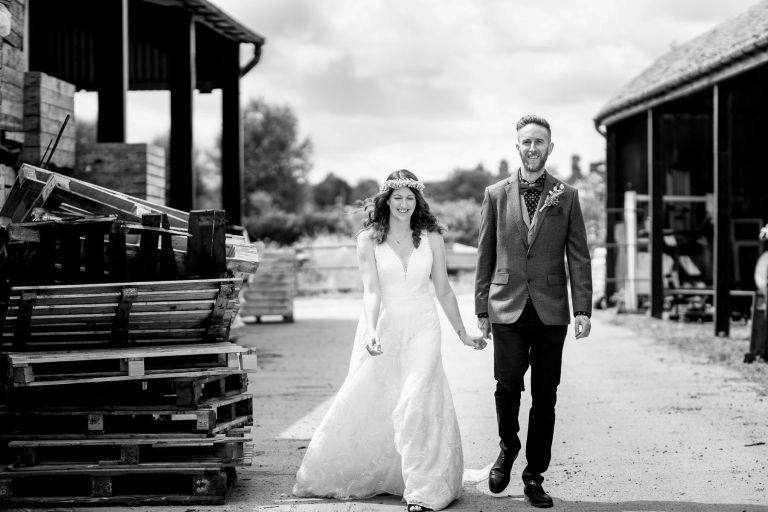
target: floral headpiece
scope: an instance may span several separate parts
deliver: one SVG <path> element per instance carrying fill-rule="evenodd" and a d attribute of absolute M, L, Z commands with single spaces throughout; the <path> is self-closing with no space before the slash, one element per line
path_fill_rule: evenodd
<path fill-rule="evenodd" d="M 759 234 L 759 239 L 760 241 L 764 241 L 768 240 L 768 224 L 767 224 L 761 228 Z"/>
<path fill-rule="evenodd" d="M 385 181 L 380 188 L 380 192 L 384 192 L 388 189 L 392 189 L 395 190 L 406 187 L 415 189 L 420 192 L 424 192 L 425 186 L 422 182 L 408 178 L 397 178 L 395 179 L 390 179 Z"/>

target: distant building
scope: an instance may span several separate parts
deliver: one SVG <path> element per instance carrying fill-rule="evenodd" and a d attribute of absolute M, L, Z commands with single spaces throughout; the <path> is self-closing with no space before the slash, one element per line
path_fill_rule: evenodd
<path fill-rule="evenodd" d="M 6 165 L 4 176 L 22 161 L 37 165 L 67 114 L 73 115 L 74 91 L 98 92 L 97 143 L 111 145 L 88 148 L 89 155 L 75 155 L 74 119 L 70 120 L 51 162 L 52 169 L 69 171 L 100 166 L 90 177 L 119 173 L 126 182 L 136 177 L 146 195 L 154 200 L 168 200 L 170 206 L 187 211 L 193 207 L 194 187 L 192 152 L 193 93 L 222 90 L 221 151 L 223 203 L 229 222 L 241 223 L 242 129 L 240 115 L 240 78 L 258 63 L 265 39 L 205 0 L 0 0 L 11 14 L 10 34 L 1 38 L 2 62 L 0 73 L 0 164 Z M 125 145 L 126 119 L 127 90 L 168 90 L 171 116 L 169 154 L 148 145 Z M 250 46 L 250 58 L 241 66 L 241 43 Z M 165 156 L 170 160 L 170 174 L 165 176 Z M 125 164 L 136 163 L 141 169 Z"/>
<path fill-rule="evenodd" d="M 768 2 L 764 0 L 737 17 L 694 39 L 673 48 L 628 84 L 602 108 L 595 118 L 595 126 L 607 139 L 607 174 L 608 242 L 614 242 L 614 227 L 621 219 L 613 213 L 622 208 L 625 190 L 633 190 L 648 199 L 644 207 L 648 219 L 650 250 L 650 312 L 660 318 L 664 299 L 663 253 L 678 250 L 665 245 L 665 234 L 684 240 L 695 238 L 705 254 L 701 255 L 702 282 L 714 295 L 716 334 L 727 334 L 735 290 L 753 290 L 752 272 L 761 247 L 757 243 L 758 230 L 768 218 L 768 173 L 765 151 L 768 122 Z M 615 278 L 616 251 L 609 251 L 607 265 L 609 288 Z"/>

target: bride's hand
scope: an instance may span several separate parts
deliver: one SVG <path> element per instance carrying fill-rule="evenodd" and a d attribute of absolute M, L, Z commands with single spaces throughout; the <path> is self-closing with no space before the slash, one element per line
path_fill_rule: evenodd
<path fill-rule="evenodd" d="M 464 345 L 472 347 L 476 350 L 480 350 L 484 349 L 487 345 L 487 341 L 481 336 L 471 336 L 464 331 L 462 331 L 460 337 L 461 340 Z"/>
<path fill-rule="evenodd" d="M 365 347 L 368 352 L 371 356 L 377 356 L 383 353 L 381 345 L 378 338 L 378 335 L 374 333 L 374 334 L 370 335 L 367 343 Z"/>

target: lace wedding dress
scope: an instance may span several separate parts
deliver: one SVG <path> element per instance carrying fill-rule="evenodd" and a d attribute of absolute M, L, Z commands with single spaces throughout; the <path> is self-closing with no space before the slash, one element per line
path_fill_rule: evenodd
<path fill-rule="evenodd" d="M 297 475 L 297 481 L 293 491 L 295 495 L 340 498 L 365 498 L 385 493 L 403 496 L 406 502 L 438 510 L 444 508 L 460 495 L 462 484 L 463 457 L 459 430 L 450 390 L 442 365 L 440 324 L 429 286 L 432 258 L 428 235 L 423 233 L 419 247 L 413 250 L 405 263 L 386 242 L 374 247 L 382 301 L 378 327 L 383 354 L 372 358 L 365 349 L 365 320 L 363 314 L 358 326 L 348 374 L 331 407 L 314 434 Z"/>

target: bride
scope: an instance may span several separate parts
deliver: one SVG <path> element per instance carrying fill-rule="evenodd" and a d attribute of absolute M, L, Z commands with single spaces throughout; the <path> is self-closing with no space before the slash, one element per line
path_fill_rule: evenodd
<path fill-rule="evenodd" d="M 357 241 L 357 254 L 364 287 L 363 296 L 364 312 L 359 323 L 347 377 L 310 443 L 298 472 L 293 492 L 297 496 L 333 497 L 338 499 L 365 498 L 381 494 L 403 495 L 409 512 L 443 509 L 461 494 L 463 459 L 459 428 L 450 391 L 442 365 L 440 324 L 429 284 L 431 278 L 437 299 L 461 342 L 478 350 L 486 347 L 485 339 L 467 334 L 460 315 L 456 298 L 448 280 L 442 231 L 423 196 L 424 185 L 411 171 L 401 170 L 391 174 L 382 186 Z"/>

